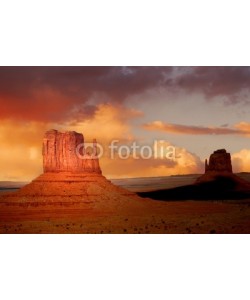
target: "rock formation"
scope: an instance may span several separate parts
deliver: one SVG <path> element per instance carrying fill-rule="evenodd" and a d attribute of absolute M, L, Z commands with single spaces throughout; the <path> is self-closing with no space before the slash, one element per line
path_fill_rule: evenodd
<path fill-rule="evenodd" d="M 250 182 L 247 181 L 232 173 L 231 155 L 225 149 L 221 149 L 213 152 L 210 157 L 209 162 L 205 161 L 205 173 L 196 180 L 194 184 L 168 189 L 164 189 L 153 191 L 137 193 L 142 197 L 147 197 L 159 200 L 208 200 L 225 200 L 250 199 Z"/>
<path fill-rule="evenodd" d="M 73 131 L 62 133 L 55 130 L 51 130 L 46 132 L 43 140 L 43 168 L 45 173 L 50 172 L 75 172 L 80 173 L 87 172 L 102 173 L 99 164 L 99 160 L 97 156 L 97 151 L 96 140 L 93 141 L 93 153 L 89 154 L 84 147 L 84 139 L 82 134 Z"/>
<path fill-rule="evenodd" d="M 145 201 L 132 192 L 114 185 L 102 175 L 97 154 L 97 143 L 95 139 L 93 142 L 93 149 L 92 153 L 88 153 L 85 148 L 83 135 L 75 132 L 68 132 L 62 133 L 55 130 L 46 131 L 43 141 L 43 161 L 44 173 L 22 188 L 18 191 L 5 196 L 2 202 L 10 204 L 35 207 L 37 206 L 46 208 L 47 206 L 59 208 L 69 206 L 77 209 L 80 207 L 87 211 L 92 210 L 101 212 L 131 208 L 137 209 L 144 207 Z"/>
<path fill-rule="evenodd" d="M 234 174 L 232 170 L 231 155 L 224 149 L 220 149 L 215 151 L 210 155 L 209 162 L 205 161 L 205 173 L 196 180 L 196 184 L 201 185 L 205 183 L 211 183 L 210 187 L 216 192 L 215 194 L 219 192 L 229 191 L 233 193 L 237 190 L 250 192 L 250 183 Z M 208 191 L 205 192 L 208 193 Z"/>
<path fill-rule="evenodd" d="M 232 168 L 231 157 L 230 153 L 227 153 L 225 149 L 221 149 L 213 152 L 209 159 L 209 165 L 206 159 L 205 164 L 205 173 L 219 172 L 219 173 L 223 172 L 232 173 Z"/>
<path fill-rule="evenodd" d="M 209 162 L 205 159 L 205 174 L 204 174 L 196 180 L 196 183 L 200 183 L 205 182 L 216 180 L 219 177 L 237 177 L 233 174 L 232 170 L 231 155 L 224 149 L 220 149 L 215 151 L 210 155 Z"/>

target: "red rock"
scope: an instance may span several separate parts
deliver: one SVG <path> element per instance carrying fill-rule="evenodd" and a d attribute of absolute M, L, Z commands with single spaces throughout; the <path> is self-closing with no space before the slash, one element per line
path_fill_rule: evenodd
<path fill-rule="evenodd" d="M 83 135 L 73 131 L 69 132 L 61 133 L 56 130 L 51 130 L 46 132 L 43 141 L 43 159 L 44 173 L 37 177 L 33 181 L 16 192 L 12 193 L 10 197 L 5 198 L 9 204 L 32 205 L 44 206 L 49 205 L 60 207 L 61 205 L 75 207 L 81 206 L 87 210 L 99 210 L 103 213 L 106 209 L 108 211 L 128 206 L 128 208 L 136 206 L 142 208 L 146 201 L 130 191 L 114 185 L 102 175 L 97 154 L 97 143 L 95 139 L 93 141 L 93 153 L 85 153 Z M 75 150 L 80 146 L 80 158 Z"/>
<path fill-rule="evenodd" d="M 102 173 L 99 164 L 99 160 L 97 156 L 96 140 L 93 141 L 93 154 L 84 153 L 84 139 L 82 134 L 73 131 L 62 133 L 55 130 L 51 130 L 46 132 L 43 140 L 43 164 L 44 172 L 75 172 L 79 173 L 86 172 Z M 79 152 L 77 152 L 78 146 L 79 148 Z"/>

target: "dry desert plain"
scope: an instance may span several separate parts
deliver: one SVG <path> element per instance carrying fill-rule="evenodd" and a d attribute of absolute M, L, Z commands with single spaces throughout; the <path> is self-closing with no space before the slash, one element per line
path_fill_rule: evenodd
<path fill-rule="evenodd" d="M 48 191 L 48 195 L 38 196 L 27 197 L 28 189 L 23 195 L 15 192 L 7 192 L 2 194 L 0 198 L 0 233 L 92 233 L 96 234 L 105 233 L 139 234 L 188 233 L 206 234 L 213 233 L 221 234 L 234 233 L 250 233 L 250 200 L 214 201 L 159 201 L 139 197 L 130 191 L 154 189 L 156 187 L 164 187 L 164 181 L 168 188 L 192 183 L 198 176 L 181 176 L 179 177 L 145 178 L 112 181 L 120 186 L 114 185 L 108 182 L 104 178 L 90 181 L 85 188 L 80 182 L 70 190 L 71 195 L 66 195 L 68 190 L 54 182 L 54 192 Z M 79 195 L 79 185 L 85 190 L 85 194 Z M 244 179 L 249 180 L 249 174 L 241 174 Z M 53 193 L 58 195 L 53 197 Z"/>

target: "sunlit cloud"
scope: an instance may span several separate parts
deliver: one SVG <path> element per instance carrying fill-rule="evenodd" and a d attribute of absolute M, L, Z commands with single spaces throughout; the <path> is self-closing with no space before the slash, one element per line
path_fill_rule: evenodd
<path fill-rule="evenodd" d="M 233 168 L 234 172 L 249 172 L 250 170 L 250 149 L 243 149 L 238 152 L 233 154 L 232 156 L 232 160 Z"/>
<path fill-rule="evenodd" d="M 248 150 L 244 149 L 250 134 L 250 123 L 241 121 L 247 119 L 250 112 L 248 106 L 250 95 L 250 67 L 127 67 L 0 67 L 0 180 L 30 180 L 42 173 L 42 161 L 41 144 L 45 131 L 53 128 L 62 131 L 74 130 L 83 134 L 86 142 L 91 142 L 94 137 L 106 148 L 112 140 L 117 139 L 125 145 L 135 140 L 151 143 L 153 139 L 162 138 L 165 133 L 171 134 L 166 145 L 178 144 L 181 155 L 176 162 L 158 159 L 135 160 L 130 157 L 126 160 L 110 159 L 106 155 L 100 161 L 104 175 L 112 177 L 155 176 L 203 172 L 203 163 L 198 156 L 205 157 L 217 147 L 224 147 L 224 142 L 236 152 L 240 143 L 240 151 L 232 155 L 236 170 L 250 170 L 248 162 Z M 223 136 L 220 142 L 216 136 Z M 196 109 L 194 117 L 192 109 Z"/>
<path fill-rule="evenodd" d="M 245 122 L 241 122 L 237 124 L 236 123 L 235 128 L 243 134 L 250 135 L 250 123 Z"/>
<path fill-rule="evenodd" d="M 0 123 L 0 168 L 2 171 L 0 175 L 0 180 L 30 180 L 42 173 L 42 140 L 45 132 L 50 129 L 57 129 L 61 131 L 66 131 L 73 130 L 83 134 L 86 142 L 92 142 L 93 138 L 97 138 L 98 142 L 107 147 L 112 139 L 116 138 L 123 142 L 127 142 L 136 139 L 132 132 L 130 121 L 136 118 L 140 118 L 143 114 L 139 111 L 126 108 L 120 105 L 114 106 L 107 104 L 99 104 L 92 119 L 87 119 L 81 122 L 55 123 L 23 121 L 5 120 Z M 116 170 L 118 171 L 120 166 L 116 164 Z M 104 173 L 107 173 L 108 166 Z"/>
<path fill-rule="evenodd" d="M 81 122 L 69 122 L 62 126 L 62 130 L 74 130 L 78 132 L 82 132 L 86 140 L 91 141 L 91 139 L 96 138 L 100 142 L 107 143 L 114 139 L 125 140 L 129 141 L 135 139 L 135 137 L 132 132 L 132 125 L 131 123 L 134 119 L 143 117 L 143 112 L 134 109 L 130 109 L 121 105 L 101 104 L 97 107 L 96 111 L 91 119 L 82 120 Z"/>
<path fill-rule="evenodd" d="M 160 131 L 168 133 L 177 134 L 199 135 L 226 135 L 239 134 L 243 135 L 246 134 L 250 134 L 250 124 L 246 123 L 240 123 L 235 125 L 236 129 L 232 128 L 227 128 L 223 126 L 219 127 L 215 127 L 211 126 L 212 127 L 194 126 L 183 125 L 177 124 L 165 123 L 161 121 L 153 121 L 155 122 L 150 122 L 143 125 L 143 128 L 147 130 L 156 131 Z"/>
<path fill-rule="evenodd" d="M 113 160 L 106 156 L 101 160 L 101 164 L 103 169 L 108 177 L 113 178 L 140 177 L 147 177 L 164 176 L 184 174 L 193 174 L 202 173 L 204 170 L 204 164 L 198 156 L 190 152 L 186 148 L 177 147 L 169 142 L 165 141 L 161 141 L 161 146 L 164 148 L 171 146 L 175 149 L 175 157 L 171 158 L 162 157 L 158 157 L 152 156 L 147 159 L 143 159 L 140 155 L 137 160 L 131 156 L 127 159 L 121 159 L 116 155 Z"/>

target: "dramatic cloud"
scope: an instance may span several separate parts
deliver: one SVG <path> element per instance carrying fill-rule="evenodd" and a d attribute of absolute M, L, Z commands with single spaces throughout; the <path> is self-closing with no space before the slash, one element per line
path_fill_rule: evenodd
<path fill-rule="evenodd" d="M 179 147 L 174 147 L 170 142 L 163 142 L 165 147 L 171 146 L 175 148 L 175 152 L 176 156 L 174 160 L 165 157 L 161 158 L 150 157 L 149 159 L 144 159 L 138 155 L 138 159 L 134 159 L 131 155 L 128 159 L 122 159 L 115 155 L 113 160 L 109 156 L 104 157 L 101 161 L 101 165 L 105 175 L 106 175 L 110 178 L 117 178 L 140 177 L 149 177 L 164 176 L 184 174 L 193 174 L 202 173 L 204 170 L 204 164 L 199 157 L 194 154 L 189 152 L 187 149 Z"/>
<path fill-rule="evenodd" d="M 99 161 L 105 176 L 114 178 L 140 176 L 140 177 L 157 176 L 180 174 L 199 173 L 203 171 L 204 167 L 199 157 L 184 148 L 176 147 L 176 159 L 159 158 L 151 157 L 147 159 L 140 158 L 136 159 L 130 156 L 126 159 L 122 159 L 116 154 L 112 160 L 108 146 L 113 139 L 119 140 L 120 145 L 129 145 L 134 141 L 138 142 L 132 131 L 131 123 L 133 119 L 143 116 L 141 112 L 131 109 L 127 109 L 121 106 L 114 107 L 108 104 L 99 104 L 92 119 L 80 123 L 72 124 L 64 124 L 33 122 L 21 122 L 6 120 L 1 122 L 0 127 L 0 141 L 1 145 L 0 152 L 0 168 L 2 171 L 0 175 L 0 180 L 31 180 L 42 173 L 42 139 L 45 131 L 52 128 L 55 128 L 62 131 L 67 130 L 74 130 L 83 133 L 86 142 L 91 142 L 94 136 L 105 149 L 104 155 Z M 166 142 L 160 145 L 165 149 L 172 143 Z"/>
<path fill-rule="evenodd" d="M 147 123 L 143 125 L 143 128 L 147 130 L 158 131 L 162 131 L 167 133 L 178 134 L 199 135 L 222 135 L 239 134 L 243 135 L 246 134 L 250 134 L 250 124 L 246 123 L 243 122 L 235 125 L 236 129 L 225 128 L 224 126 L 220 127 L 210 127 L 194 126 L 190 126 L 175 124 L 165 123 L 161 121 L 155 121 L 153 122 Z"/>
<path fill-rule="evenodd" d="M 205 94 L 209 98 L 219 96 L 223 96 L 227 97 L 227 100 L 232 103 L 240 101 L 243 102 L 249 102 L 250 74 L 250 67 L 188 67 L 184 68 L 180 67 L 176 71 L 176 76 L 172 80 L 172 85 L 183 89 L 190 92 L 200 92 Z"/>
<path fill-rule="evenodd" d="M 176 174 L 182 174 L 199 173 L 203 172 L 204 166 L 199 157 L 183 148 L 177 147 L 175 148 L 176 154 L 176 160 L 158 158 L 152 157 L 148 159 L 144 159 L 139 156 L 135 160 L 131 155 L 126 159 L 121 159 L 118 155 L 114 155 L 113 159 L 111 158 L 109 146 L 112 140 L 118 140 L 120 145 L 130 145 L 134 141 L 138 143 L 137 137 L 133 135 L 132 130 L 131 121 L 135 118 L 142 117 L 142 113 L 132 109 L 127 109 L 121 106 L 117 106 L 115 107 L 108 104 L 104 105 L 103 104 L 98 106 L 98 108 L 93 118 L 77 124 L 66 127 L 71 130 L 75 130 L 84 134 L 86 141 L 90 142 L 94 136 L 105 149 L 104 155 L 100 160 L 100 164 L 104 174 L 110 178 L 131 177 L 135 177 L 164 176 Z M 165 142 L 161 146 L 165 149 L 173 144 Z"/>
<path fill-rule="evenodd" d="M 242 150 L 238 152 L 233 154 L 232 157 L 233 171 L 236 172 L 249 172 L 250 170 L 250 150 L 248 149 L 242 149 Z"/>
<path fill-rule="evenodd" d="M 133 109 L 128 109 L 121 106 L 115 106 L 100 104 L 97 107 L 92 119 L 86 120 L 80 123 L 74 123 L 64 124 L 27 121 L 2 120 L 0 124 L 0 168 L 1 172 L 0 176 L 0 180 L 30 180 L 39 175 L 42 171 L 42 141 L 45 131 L 54 128 L 61 131 L 74 130 L 83 133 L 86 142 L 92 142 L 93 138 L 97 138 L 98 142 L 107 147 L 112 139 L 116 138 L 125 143 L 135 138 L 132 133 L 130 121 L 138 117 L 142 116 L 142 113 Z M 121 168 L 118 163 L 112 170 Z M 108 167 L 104 170 L 104 174 L 108 172 Z M 101 158 L 101 165 L 103 160 Z"/>
<path fill-rule="evenodd" d="M 139 94 L 151 89 L 157 90 L 163 88 L 176 92 L 181 91 L 192 93 L 202 93 L 210 99 L 217 96 L 225 96 L 227 100 L 233 103 L 237 101 L 248 102 L 250 94 L 249 90 L 250 82 L 250 68 L 246 67 L 0 67 L 0 119 L 12 118 L 14 119 L 53 122 L 58 121 L 81 120 L 92 117 L 97 108 L 97 104 L 108 102 L 114 104 L 123 103 L 127 97 Z"/>
<path fill-rule="evenodd" d="M 167 73 L 171 72 L 172 68 L 150 67 L 0 67 L 0 118 L 11 118 L 15 119 L 49 121 L 81 120 L 92 117 L 99 103 L 108 102 L 115 104 L 122 103 L 127 96 L 142 92 L 148 89 L 157 87 L 162 84 Z"/>
<path fill-rule="evenodd" d="M 204 157 L 204 149 L 200 149 L 199 135 L 236 135 L 248 138 L 250 134 L 250 123 L 242 122 L 249 113 L 248 108 L 245 104 L 249 102 L 250 96 L 250 67 L 245 67 L 0 67 L 0 167 L 1 171 L 0 180 L 16 179 L 25 180 L 34 178 L 42 171 L 41 143 L 45 130 L 53 128 L 63 131 L 72 130 L 83 133 L 87 142 L 91 141 L 94 137 L 105 146 L 113 139 L 117 139 L 125 144 L 135 140 L 152 141 L 152 134 L 143 130 L 138 126 L 138 122 L 143 123 L 146 130 L 153 130 L 181 135 L 175 138 L 175 144 L 183 145 L 182 156 L 176 163 L 154 159 L 134 161 L 130 158 L 124 161 L 112 160 L 105 156 L 101 161 L 104 174 L 114 177 L 151 176 L 190 173 L 196 173 L 202 170 L 203 165 L 198 157 L 185 149 L 191 148 L 198 154 Z M 184 123 L 190 124 L 190 114 L 191 110 L 185 111 L 184 101 L 196 110 L 196 124 L 207 124 L 223 124 L 219 127 L 180 125 Z M 170 122 L 181 124 L 166 123 L 159 121 L 148 123 L 148 120 L 164 120 L 164 112 L 171 114 L 171 108 L 174 114 L 178 114 L 178 119 L 171 119 Z M 196 149 L 190 141 L 183 141 L 181 134 L 197 135 Z M 223 103 L 235 104 L 239 103 L 244 105 L 229 106 L 224 107 Z M 240 163 L 241 156 L 234 158 Z M 177 105 L 171 105 L 176 99 Z M 237 124 L 233 127 L 229 125 L 233 123 Z M 221 108 L 225 109 L 219 113 Z"/>
<path fill-rule="evenodd" d="M 99 104 L 92 118 L 91 119 L 87 119 L 81 122 L 66 123 L 64 126 L 61 126 L 61 130 L 72 130 L 83 133 L 86 140 L 91 141 L 91 139 L 96 138 L 100 142 L 107 143 L 114 139 L 117 139 L 121 141 L 128 141 L 136 138 L 134 136 L 132 133 L 132 123 L 133 119 L 142 117 L 143 113 L 137 110 L 133 109 L 129 109 L 124 107 L 120 105 L 116 106 L 113 106 L 109 104 Z"/>

